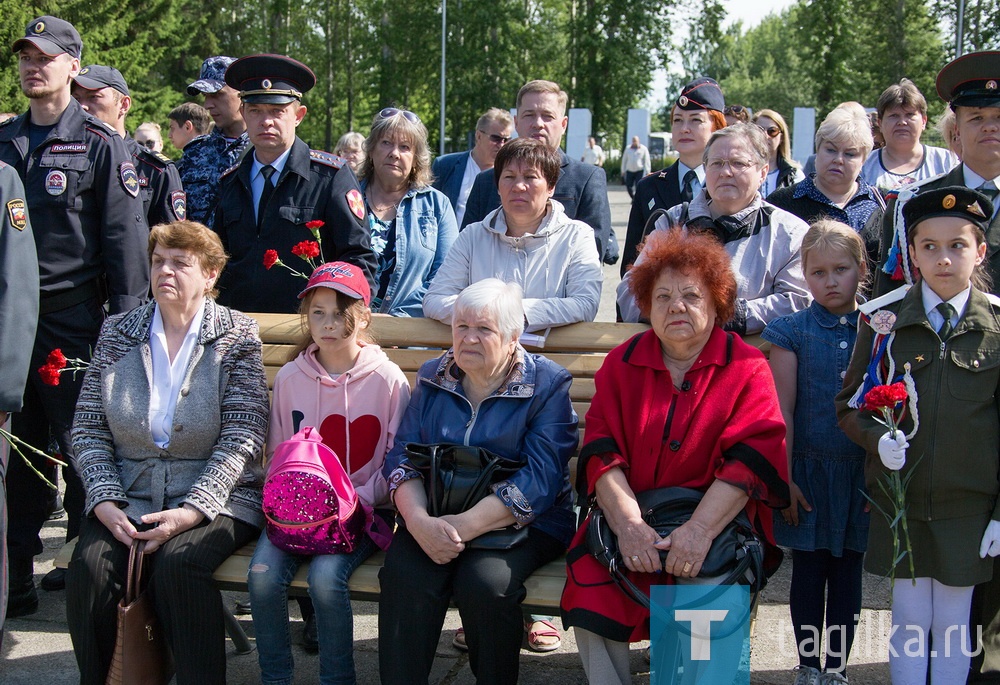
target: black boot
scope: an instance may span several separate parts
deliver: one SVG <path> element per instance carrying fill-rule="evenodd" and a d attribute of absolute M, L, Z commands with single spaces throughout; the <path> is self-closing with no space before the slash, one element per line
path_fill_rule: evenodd
<path fill-rule="evenodd" d="M 38 610 L 38 594 L 33 581 L 33 559 L 29 557 L 29 559 L 11 557 L 9 561 L 9 594 L 6 618 L 15 618 L 32 614 Z"/>

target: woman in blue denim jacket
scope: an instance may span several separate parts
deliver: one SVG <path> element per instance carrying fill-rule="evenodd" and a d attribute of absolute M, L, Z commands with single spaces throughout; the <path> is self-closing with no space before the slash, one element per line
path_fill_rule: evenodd
<path fill-rule="evenodd" d="M 454 210 L 445 195 L 431 187 L 431 167 L 426 128 L 412 112 L 387 106 L 375 115 L 370 134 L 364 144 L 366 157 L 361 167 L 359 176 L 370 233 L 371 247 L 377 258 L 377 266 L 370 310 L 395 316 L 422 316 L 422 299 L 458 233 Z"/>
<path fill-rule="evenodd" d="M 578 442 L 577 419 L 570 400 L 571 374 L 543 356 L 529 353 L 518 343 L 524 316 L 519 286 L 491 278 L 469 285 L 456 299 L 452 321 L 453 347 L 441 357 L 424 363 L 382 471 L 390 480 L 390 494 L 399 513 L 397 529 L 380 574 L 379 651 L 381 682 L 402 685 L 427 683 L 449 602 L 454 597 L 466 630 L 471 668 L 479 685 L 516 684 L 523 632 L 521 605 L 526 593 L 523 582 L 532 572 L 563 554 L 575 529 L 568 464 Z M 410 442 L 426 444 L 462 444 L 482 448 L 522 464 L 515 474 L 492 486 L 493 493 L 460 515 L 430 516 L 421 472 L 411 465 L 404 446 Z M 528 531 L 525 539 L 504 550 L 477 547 L 477 539 L 486 532 L 513 524 Z"/>

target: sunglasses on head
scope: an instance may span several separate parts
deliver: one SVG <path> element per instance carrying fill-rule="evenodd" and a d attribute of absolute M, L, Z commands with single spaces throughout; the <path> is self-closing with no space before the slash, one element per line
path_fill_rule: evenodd
<path fill-rule="evenodd" d="M 414 113 L 410 111 L 393 107 L 386 107 L 379 112 L 379 117 L 382 119 L 388 119 L 400 114 L 408 121 L 415 124 L 420 123 L 419 117 Z"/>
<path fill-rule="evenodd" d="M 488 133 L 480 128 L 479 131 L 488 137 L 491 142 L 498 145 L 503 145 L 511 139 L 510 135 L 506 137 Z"/>
<path fill-rule="evenodd" d="M 738 105 L 732 105 L 724 107 L 724 115 L 738 115 L 743 113 L 747 110 L 745 107 Z"/>
<path fill-rule="evenodd" d="M 773 125 L 768 127 L 758 126 L 768 137 L 773 138 L 778 137 L 781 133 L 780 127 Z"/>

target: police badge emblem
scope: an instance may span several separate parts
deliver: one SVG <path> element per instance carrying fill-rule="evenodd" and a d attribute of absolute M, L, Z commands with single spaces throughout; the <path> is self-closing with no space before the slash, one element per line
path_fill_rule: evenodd
<path fill-rule="evenodd" d="M 7 209 L 11 224 L 15 229 L 22 231 L 27 225 L 27 217 L 25 201 L 22 199 L 15 199 L 7 202 Z"/>
<path fill-rule="evenodd" d="M 66 191 L 67 181 L 67 176 L 63 171 L 56 169 L 52 169 L 47 173 L 45 180 L 45 189 L 47 193 L 53 196 L 57 196 L 62 194 Z"/>
<path fill-rule="evenodd" d="M 186 219 L 186 194 L 184 190 L 171 192 L 171 206 L 176 219 L 182 221 Z"/>
<path fill-rule="evenodd" d="M 132 197 L 137 197 L 140 191 L 141 183 L 135 168 L 131 162 L 125 162 L 120 165 L 119 170 L 120 179 L 123 187 Z"/>

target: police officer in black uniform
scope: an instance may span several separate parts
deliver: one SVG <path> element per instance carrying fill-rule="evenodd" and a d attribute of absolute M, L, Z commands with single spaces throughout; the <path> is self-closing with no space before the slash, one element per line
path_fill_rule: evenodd
<path fill-rule="evenodd" d="M 123 139 L 132 156 L 139 178 L 140 190 L 148 226 L 186 219 L 186 197 L 178 171 L 172 160 L 161 153 L 141 145 L 126 132 L 125 120 L 130 110 L 132 101 L 127 83 L 120 71 L 113 67 L 98 65 L 91 65 L 81 69 L 80 74 L 75 77 L 71 93 L 87 112 L 114 128 Z"/>
<path fill-rule="evenodd" d="M 52 350 L 59 347 L 68 358 L 88 359 L 105 316 L 105 302 L 113 313 L 124 312 L 144 302 L 150 286 L 147 253 L 148 230 L 142 206 L 138 174 L 121 138 L 110 127 L 86 113 L 71 96 L 71 82 L 80 70 L 81 38 L 70 22 L 44 15 L 28 23 L 25 36 L 13 43 L 12 51 L 19 54 L 18 64 L 21 89 L 29 99 L 29 111 L 0 125 L 0 160 L 16 169 L 23 182 L 37 250 L 40 276 L 40 311 L 22 412 L 13 416 L 12 427 L 15 434 L 44 452 L 53 436 L 65 461 L 72 461 L 70 430 L 82 375 L 63 374 L 58 386 L 44 385 L 37 370 Z M 18 459 L 13 459 L 7 477 L 9 520 L 10 598 L 7 616 L 27 615 L 37 610 L 37 595 L 33 581 L 33 557 L 43 550 L 38 534 L 48 514 L 51 499 L 47 486 Z M 66 486 L 64 505 L 69 516 L 67 540 L 77 535 L 83 510 L 83 488 L 72 466 L 63 470 Z M 41 471 L 55 475 L 45 459 L 35 461 Z"/>
<path fill-rule="evenodd" d="M 240 91 L 241 109 L 252 147 L 241 162 L 223 174 L 214 226 L 231 258 L 219 282 L 219 303 L 244 311 L 290 313 L 297 311 L 303 280 L 280 266 L 266 267 L 264 261 L 267 250 L 275 250 L 279 258 L 300 272 L 311 273 L 311 266 L 291 252 L 295 245 L 315 239 L 306 222 L 320 221 L 322 259 L 346 261 L 363 269 L 371 284 L 376 260 L 371 250 L 364 205 L 357 179 L 343 158 L 312 149 L 294 134 L 307 109 L 301 102 L 302 95 L 315 85 L 315 76 L 309 68 L 294 59 L 277 55 L 253 55 L 236 60 L 225 73 L 226 84 Z"/>

